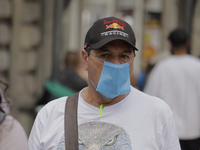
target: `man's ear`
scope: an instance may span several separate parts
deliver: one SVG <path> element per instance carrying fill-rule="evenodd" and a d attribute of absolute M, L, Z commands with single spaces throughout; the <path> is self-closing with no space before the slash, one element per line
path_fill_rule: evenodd
<path fill-rule="evenodd" d="M 84 67 L 85 70 L 88 71 L 88 55 L 85 49 L 82 49 L 82 53 L 81 51 L 82 55 L 82 59 Z"/>

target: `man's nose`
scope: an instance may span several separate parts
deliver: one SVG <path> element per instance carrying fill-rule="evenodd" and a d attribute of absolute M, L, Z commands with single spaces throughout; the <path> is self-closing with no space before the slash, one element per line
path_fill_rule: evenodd
<path fill-rule="evenodd" d="M 112 58 L 111 63 L 116 64 L 121 64 L 120 58 L 118 57 L 113 57 L 113 60 Z"/>

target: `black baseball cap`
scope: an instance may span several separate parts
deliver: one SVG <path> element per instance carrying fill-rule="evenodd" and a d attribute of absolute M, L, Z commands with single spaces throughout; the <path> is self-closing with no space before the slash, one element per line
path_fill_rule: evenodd
<path fill-rule="evenodd" d="M 84 49 L 88 48 L 86 47 L 90 47 L 93 49 L 98 49 L 110 42 L 116 40 L 122 40 L 128 43 L 132 46 L 134 50 L 138 50 L 135 46 L 136 41 L 134 32 L 133 31 L 130 25 L 125 21 L 115 17 L 106 17 L 108 18 L 103 18 L 96 21 L 88 31 L 85 38 L 85 42 Z"/>

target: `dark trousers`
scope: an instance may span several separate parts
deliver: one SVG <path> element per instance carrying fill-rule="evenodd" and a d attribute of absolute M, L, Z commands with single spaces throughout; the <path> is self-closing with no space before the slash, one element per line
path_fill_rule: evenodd
<path fill-rule="evenodd" d="M 200 138 L 196 139 L 190 140 L 182 140 L 180 139 L 181 150 L 200 150 Z"/>

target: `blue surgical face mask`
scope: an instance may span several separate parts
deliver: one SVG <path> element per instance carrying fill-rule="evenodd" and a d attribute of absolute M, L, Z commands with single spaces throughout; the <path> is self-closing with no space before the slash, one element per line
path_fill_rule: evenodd
<path fill-rule="evenodd" d="M 104 61 L 104 63 L 100 78 L 98 84 L 96 88 L 96 91 L 99 91 L 104 97 L 109 98 L 114 98 L 120 95 L 130 93 L 131 89 L 130 82 L 129 65 L 128 61 L 127 63 L 119 64 L 121 65 L 111 63 L 106 61 Z M 92 81 L 93 85 L 95 84 Z"/>

